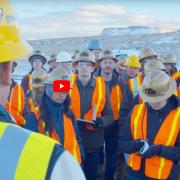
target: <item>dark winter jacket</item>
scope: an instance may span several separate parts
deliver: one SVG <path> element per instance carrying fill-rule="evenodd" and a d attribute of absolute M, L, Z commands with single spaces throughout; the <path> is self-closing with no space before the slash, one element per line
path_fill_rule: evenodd
<path fill-rule="evenodd" d="M 173 95 L 168 99 L 168 103 L 160 110 L 154 110 L 147 104 L 146 103 L 147 109 L 147 136 L 148 142 L 151 146 L 152 145 L 156 135 L 157 135 L 158 131 L 168 114 L 173 110 L 178 107 L 180 107 L 180 99 Z M 178 174 L 180 171 L 180 166 L 178 165 L 178 161 L 180 161 L 180 136 L 179 134 L 174 147 L 164 146 L 162 146 L 161 152 L 160 156 L 172 160 L 174 163 L 171 173 L 168 179 L 177 179 Z M 119 146 L 119 150 L 124 153 L 130 154 L 136 151 L 134 148 L 134 141 L 132 137 L 130 126 L 130 121 L 131 115 L 130 113 L 128 120 L 123 127 L 121 133 L 120 131 Z M 145 178 L 144 172 L 145 160 L 146 159 L 142 158 L 141 169 L 138 171 L 134 171 L 130 168 L 128 168 L 128 172 L 133 175 L 138 177 Z"/>

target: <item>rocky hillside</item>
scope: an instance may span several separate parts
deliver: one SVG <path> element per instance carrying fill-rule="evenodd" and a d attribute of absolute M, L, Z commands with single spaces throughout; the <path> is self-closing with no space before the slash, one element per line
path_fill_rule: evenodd
<path fill-rule="evenodd" d="M 55 39 L 35 40 L 29 41 L 31 45 L 32 45 L 34 49 L 38 49 L 45 53 L 48 57 L 51 53 L 56 53 L 61 50 L 67 50 L 71 52 L 75 49 L 80 49 L 84 48 L 89 40 L 93 38 L 97 38 L 101 40 L 103 44 L 104 48 L 113 49 L 120 49 L 124 50 L 131 49 L 139 50 L 144 47 L 151 47 L 155 49 L 158 53 L 176 53 L 179 58 L 180 56 L 180 31 L 175 31 L 177 32 L 164 33 L 160 33 L 136 34 L 128 33 L 120 35 L 112 35 L 114 36 L 104 35 L 97 36 L 91 37 L 81 37 L 59 38 Z"/>

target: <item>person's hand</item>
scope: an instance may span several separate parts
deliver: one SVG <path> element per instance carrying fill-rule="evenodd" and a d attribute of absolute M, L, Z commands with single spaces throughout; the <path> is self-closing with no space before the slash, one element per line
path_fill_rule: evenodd
<path fill-rule="evenodd" d="M 91 121 L 94 123 L 92 125 L 94 129 L 102 129 L 103 127 L 102 119 L 100 118 L 96 118 L 96 120 Z"/>
<path fill-rule="evenodd" d="M 77 120 L 77 123 L 79 127 L 84 127 L 84 122 Z"/>
<path fill-rule="evenodd" d="M 135 140 L 134 142 L 134 146 L 137 152 L 138 151 L 144 146 L 144 141 L 139 140 Z"/>
<path fill-rule="evenodd" d="M 148 150 L 143 154 L 141 156 L 144 158 L 151 158 L 151 157 L 160 155 L 161 150 L 162 146 L 163 145 L 154 145 L 150 146 Z"/>

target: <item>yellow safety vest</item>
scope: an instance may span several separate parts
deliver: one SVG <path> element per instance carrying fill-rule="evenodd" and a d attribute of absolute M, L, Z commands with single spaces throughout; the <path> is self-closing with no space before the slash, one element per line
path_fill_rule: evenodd
<path fill-rule="evenodd" d="M 45 180 L 47 173 L 51 157 L 55 146 L 57 142 L 43 135 L 32 132 L 24 129 L 12 124 L 4 123 L 0 122 L 0 171 L 1 171 L 0 175 L 0 179 L 5 180 Z M 63 153 L 63 147 L 62 150 Z"/>

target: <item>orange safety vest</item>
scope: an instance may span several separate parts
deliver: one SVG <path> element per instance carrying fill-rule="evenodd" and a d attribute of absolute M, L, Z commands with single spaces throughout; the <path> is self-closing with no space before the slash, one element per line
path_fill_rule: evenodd
<path fill-rule="evenodd" d="M 31 91 L 32 91 L 32 74 L 28 74 L 27 77 L 28 75 L 28 90 Z"/>
<path fill-rule="evenodd" d="M 144 101 L 140 95 L 138 95 L 139 97 L 138 96 L 139 102 L 139 104 L 143 104 L 144 102 Z"/>
<path fill-rule="evenodd" d="M 76 73 L 72 73 L 71 75 L 70 82 L 71 87 L 72 87 L 78 75 Z"/>
<path fill-rule="evenodd" d="M 120 107 L 122 99 L 122 91 L 120 86 L 118 85 L 116 85 L 113 87 L 112 88 L 110 96 L 110 100 L 112 107 L 113 112 L 113 116 L 114 120 L 118 120 L 119 119 L 119 115 Z"/>
<path fill-rule="evenodd" d="M 172 74 L 171 77 L 175 80 L 176 80 L 180 79 L 180 72 L 176 72 Z"/>
<path fill-rule="evenodd" d="M 96 117 L 101 117 L 101 114 L 104 108 L 106 100 L 106 96 L 105 83 L 102 77 L 94 77 L 96 83 L 92 99 L 91 106 L 90 110 L 85 114 L 83 118 L 87 120 L 91 121 L 93 120 L 93 116 L 95 113 Z M 81 111 L 80 96 L 79 91 L 76 82 L 76 80 L 73 84 L 73 86 L 70 92 L 71 102 L 71 108 L 77 120 L 81 118 Z M 89 130 L 95 130 L 92 126 L 88 125 L 86 125 L 86 128 Z"/>
<path fill-rule="evenodd" d="M 179 80 L 180 78 L 180 72 L 176 72 L 172 74 L 171 77 L 175 80 Z M 180 90 L 177 86 L 176 90 L 175 95 L 179 97 L 180 97 Z"/>
<path fill-rule="evenodd" d="M 22 115 L 24 109 L 25 103 L 25 97 L 23 89 L 21 86 L 22 85 L 16 84 L 12 89 L 11 91 L 10 100 L 9 102 L 6 102 L 4 106 L 6 110 L 10 113 L 15 120 L 18 125 L 23 126 L 25 124 L 25 120 Z"/>
<path fill-rule="evenodd" d="M 64 148 L 72 154 L 79 163 L 80 164 L 82 163 L 80 150 L 78 142 L 76 136 L 76 134 L 73 127 L 72 120 L 65 115 L 63 115 L 64 125 Z M 45 132 L 45 126 L 44 121 L 40 120 L 38 123 L 38 129 L 40 133 L 48 135 L 50 137 L 51 137 L 60 143 L 61 143 L 61 141 L 58 136 L 55 129 L 53 129 L 52 133 L 48 132 Z M 40 115 L 40 111 L 39 107 L 35 107 L 32 112 L 34 112 L 37 120 L 39 119 Z"/>
<path fill-rule="evenodd" d="M 180 107 L 179 107 L 174 110 L 171 111 L 167 116 L 160 128 L 159 131 L 156 136 L 154 142 L 155 145 L 161 144 L 167 146 L 174 146 L 179 133 L 180 127 Z M 173 161 L 159 156 L 155 156 L 145 160 L 145 175 L 148 177 L 156 179 L 167 179 L 171 171 L 173 165 Z M 139 105 L 136 105 L 133 110 L 131 117 L 131 130 L 132 136 L 134 140 L 141 139 L 146 139 L 147 133 L 147 109 L 144 103 Z M 137 152 L 131 154 L 128 160 L 128 166 L 130 167 L 135 171 L 136 171 L 140 170 L 141 164 L 141 156 L 139 156 Z"/>
<path fill-rule="evenodd" d="M 32 92 L 32 74 L 28 74 L 28 91 Z M 31 112 L 34 106 L 33 98 L 32 97 L 28 97 L 28 104 L 30 108 Z"/>
<path fill-rule="evenodd" d="M 140 73 L 134 78 L 132 78 L 128 80 L 128 84 L 130 89 L 132 93 L 136 95 L 137 93 L 138 95 L 138 92 L 140 88 L 140 87 L 142 84 L 143 78 L 142 73 Z"/>

